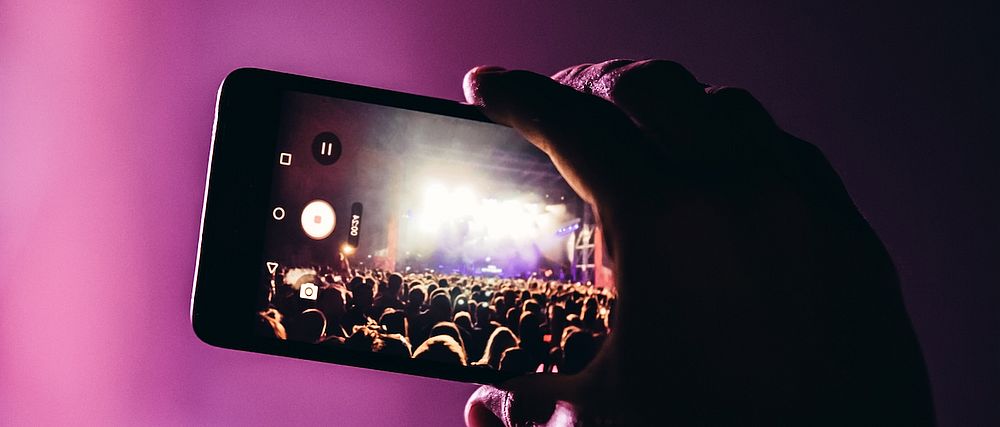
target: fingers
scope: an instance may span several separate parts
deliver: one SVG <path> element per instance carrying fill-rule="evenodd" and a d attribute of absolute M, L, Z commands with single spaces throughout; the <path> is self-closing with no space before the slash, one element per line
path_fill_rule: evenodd
<path fill-rule="evenodd" d="M 701 126 L 701 122 L 705 109 L 705 98 L 704 85 L 698 82 L 690 72 L 676 62 L 661 60 L 639 61 L 621 68 L 617 72 L 618 76 L 610 87 L 609 96 L 614 103 L 627 112 L 641 126 L 670 138 L 675 142 L 690 142 L 693 131 Z"/>
<path fill-rule="evenodd" d="M 580 92 L 595 95 L 611 101 L 610 92 L 614 85 L 615 77 L 620 74 L 615 71 L 636 62 L 632 60 L 620 59 L 614 59 L 595 64 L 582 64 L 568 69 L 567 73 L 554 75 L 553 79 L 565 85 L 572 87 Z"/>
<path fill-rule="evenodd" d="M 733 131 L 750 137 L 770 139 L 778 129 L 773 119 L 760 102 L 744 89 L 729 87 L 718 87 L 705 90 L 708 98 L 710 111 L 713 118 L 719 122 L 717 128 L 731 129 Z"/>
<path fill-rule="evenodd" d="M 773 183 L 779 180 L 788 183 L 799 182 L 797 176 L 791 171 L 799 161 L 794 158 L 795 148 L 786 143 L 788 140 L 767 111 L 760 102 L 744 89 L 728 87 L 706 89 L 708 105 L 705 126 L 706 139 L 712 140 L 720 158 L 725 161 L 721 167 L 738 172 L 743 178 L 742 183 L 753 185 L 756 180 L 748 179 L 752 176 Z"/>
<path fill-rule="evenodd" d="M 742 136 L 772 136 L 777 127 L 771 117 L 759 102 L 745 90 L 731 87 L 711 88 L 700 82 L 685 68 L 676 62 L 664 60 L 651 60 L 635 61 L 618 59 L 595 64 L 583 64 L 565 69 L 554 75 L 553 79 L 584 93 L 596 95 L 612 102 L 626 113 L 641 127 L 674 136 L 671 142 L 679 142 L 677 137 L 690 136 L 692 130 L 705 124 L 705 118 L 716 120 L 715 127 L 729 129 Z"/>
<path fill-rule="evenodd" d="M 573 425 L 576 414 L 570 402 L 575 400 L 573 377 L 548 374 L 534 374 L 513 379 L 498 387 L 485 385 L 476 390 L 468 401 L 465 410 L 466 424 L 471 427 L 536 425 L 543 425 L 558 418 L 559 425 Z"/>
<path fill-rule="evenodd" d="M 569 67 L 553 75 L 551 79 L 561 82 L 566 78 L 570 78 L 593 64 L 587 63 Z"/>
<path fill-rule="evenodd" d="M 614 198 L 618 196 L 615 190 L 634 182 L 633 172 L 637 169 L 636 158 L 643 158 L 638 129 L 625 114 L 611 103 L 597 97 L 584 94 L 544 76 L 525 71 L 501 71 L 494 68 L 479 67 L 468 72 L 465 85 L 469 101 L 481 105 L 485 114 L 493 120 L 516 128 L 533 144 L 549 155 L 569 184 L 587 201 L 593 203 L 603 198 L 601 205 L 612 204 Z"/>
<path fill-rule="evenodd" d="M 555 75 L 554 79 L 581 92 L 599 96 L 612 102 L 624 111 L 642 128 L 671 136 L 690 133 L 682 131 L 697 127 L 699 118 L 704 110 L 704 84 L 698 82 L 692 74 L 678 63 L 664 60 L 612 60 L 596 64 L 587 64 L 569 68 Z"/>

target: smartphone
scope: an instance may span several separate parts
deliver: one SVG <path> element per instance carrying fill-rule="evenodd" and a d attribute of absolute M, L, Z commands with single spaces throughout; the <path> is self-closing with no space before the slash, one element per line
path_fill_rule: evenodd
<path fill-rule="evenodd" d="M 546 156 L 510 128 L 490 122 L 476 107 L 452 101 L 258 69 L 233 70 L 224 80 L 219 91 L 202 218 L 191 313 L 194 331 L 201 340 L 213 346 L 468 382 L 494 383 L 553 364 L 549 322 L 543 302 L 554 303 L 549 282 L 588 283 L 594 260 L 581 255 L 590 243 L 577 234 L 581 224 L 591 226 L 589 208 L 570 188 Z M 537 273 L 546 271 L 569 272 L 548 279 Z"/>

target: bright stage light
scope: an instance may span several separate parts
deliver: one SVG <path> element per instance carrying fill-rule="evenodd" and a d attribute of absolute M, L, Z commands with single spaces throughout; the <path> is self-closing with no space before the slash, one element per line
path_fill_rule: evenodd
<path fill-rule="evenodd" d="M 470 186 L 464 186 L 454 189 L 450 189 L 437 182 L 430 182 L 425 187 L 421 206 L 416 214 L 420 230 L 430 233 L 438 232 L 442 227 L 477 215 L 480 210 L 481 200 Z"/>
<path fill-rule="evenodd" d="M 346 243 L 344 243 L 341 248 L 341 252 L 346 255 L 350 255 L 354 253 L 356 249 L 352 246 Z"/>
<path fill-rule="evenodd" d="M 461 177 L 452 174 L 446 177 L 431 175 L 415 180 L 417 185 L 404 192 L 403 205 L 406 213 L 401 228 L 400 252 L 423 252 L 428 263 L 446 261 L 447 267 L 439 265 L 438 270 L 469 268 L 476 272 L 498 274 L 480 270 L 484 263 L 506 271 L 530 270 L 540 257 L 552 260 L 562 259 L 563 241 L 570 237 L 565 233 L 560 234 L 556 231 L 569 220 L 566 205 L 562 202 L 544 199 L 540 193 L 506 191 L 487 186 L 476 188 L 482 181 L 471 175 Z M 412 253 L 403 257 L 413 263 Z"/>
<path fill-rule="evenodd" d="M 445 195 L 446 195 L 447 191 L 443 185 L 437 182 L 431 182 L 427 184 L 425 191 L 425 198 L 429 200 L 432 199 L 439 199 Z"/>
<path fill-rule="evenodd" d="M 547 213 L 560 216 L 567 214 L 567 208 L 565 204 L 560 204 L 556 205 L 547 205 L 543 208 Z"/>
<path fill-rule="evenodd" d="M 452 218 L 460 218 L 477 213 L 483 201 L 478 198 L 472 188 L 464 186 L 457 189 L 451 194 Z"/>
<path fill-rule="evenodd" d="M 565 212 L 565 207 L 559 208 L 553 205 L 543 205 L 534 200 L 541 200 L 536 196 L 525 195 L 520 199 L 497 200 L 491 197 L 485 198 L 478 195 L 472 187 L 465 185 L 455 188 L 449 188 L 436 181 L 432 181 L 425 184 L 421 206 L 415 212 L 418 228 L 424 233 L 435 234 L 449 227 L 463 227 L 467 225 L 469 232 L 486 240 L 496 241 L 503 240 L 525 241 L 537 237 L 541 228 L 548 229 L 553 222 L 550 216 Z"/>

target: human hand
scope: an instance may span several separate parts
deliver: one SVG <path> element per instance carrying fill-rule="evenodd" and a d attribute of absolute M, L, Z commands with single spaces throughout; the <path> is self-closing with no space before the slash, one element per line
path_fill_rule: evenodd
<path fill-rule="evenodd" d="M 594 207 L 613 258 L 619 298 L 614 331 L 595 360 L 579 375 L 535 374 L 478 389 L 466 405 L 466 422 L 474 426 L 540 424 L 561 425 L 730 424 L 933 424 L 933 414 L 923 359 L 903 304 L 895 269 L 881 242 L 854 205 L 836 173 L 817 148 L 782 131 L 762 107 L 746 90 L 706 87 L 673 61 L 615 61 L 571 67 L 550 78 L 528 72 L 478 67 L 465 76 L 466 97 L 494 121 L 512 126 L 547 154 L 576 193 Z"/>

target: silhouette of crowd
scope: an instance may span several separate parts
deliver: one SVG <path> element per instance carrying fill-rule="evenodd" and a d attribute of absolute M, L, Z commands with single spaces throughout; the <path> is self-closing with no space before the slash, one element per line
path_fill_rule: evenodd
<path fill-rule="evenodd" d="M 613 292 L 591 286 L 533 276 L 521 278 L 479 277 L 428 272 L 403 274 L 378 270 L 357 271 L 341 276 L 329 267 L 278 269 L 268 287 L 266 300 L 258 313 L 258 332 L 276 339 L 310 342 L 323 346 L 335 346 L 357 350 L 393 354 L 398 356 L 515 373 L 544 372 L 577 373 L 590 362 L 611 330 L 615 298 Z M 313 288 L 315 299 L 301 297 L 303 286 Z"/>

